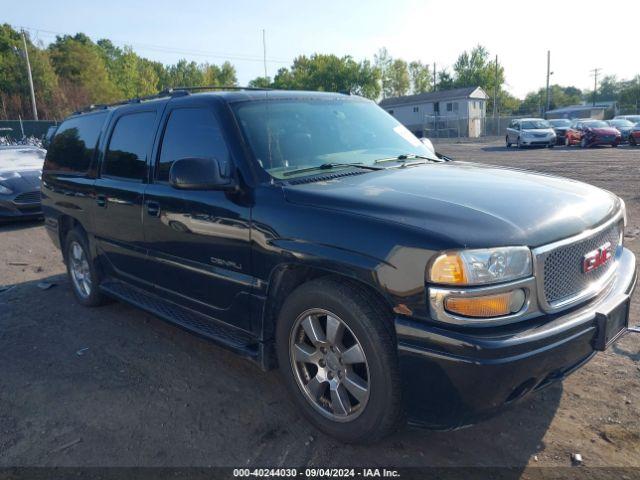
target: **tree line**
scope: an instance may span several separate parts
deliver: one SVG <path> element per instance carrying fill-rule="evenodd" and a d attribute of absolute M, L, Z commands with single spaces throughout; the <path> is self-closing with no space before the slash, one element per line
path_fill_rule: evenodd
<path fill-rule="evenodd" d="M 144 58 L 128 47 L 120 48 L 107 39 L 93 41 L 84 34 L 58 36 L 49 46 L 34 43 L 26 34 L 27 48 L 31 65 L 38 109 L 42 119 L 60 119 L 85 105 L 110 102 L 154 94 L 168 87 L 202 85 L 237 86 L 236 69 L 229 61 L 221 64 L 199 63 L 184 59 L 170 65 Z M 249 82 L 249 86 L 275 88 L 348 92 L 376 99 L 462 87 L 481 86 L 490 96 L 486 112 L 493 113 L 494 92 L 498 92 L 496 108 L 500 114 L 540 114 L 546 104 L 546 88 L 530 93 L 523 99 L 516 98 L 505 89 L 505 71 L 483 46 L 479 45 L 460 54 L 451 69 L 439 69 L 434 73 L 432 65 L 392 57 L 384 47 L 373 58 L 359 61 L 351 57 L 328 54 L 299 55 L 289 67 L 280 68 L 273 77 L 257 77 Z M 0 119 L 32 118 L 21 33 L 7 24 L 0 25 Z M 604 77 L 596 94 L 597 101 L 617 100 L 623 110 L 636 112 L 640 106 L 640 74 L 631 80 L 619 80 L 614 76 Z M 550 89 L 550 108 L 557 108 L 590 100 L 592 93 L 570 86 L 552 85 Z"/>

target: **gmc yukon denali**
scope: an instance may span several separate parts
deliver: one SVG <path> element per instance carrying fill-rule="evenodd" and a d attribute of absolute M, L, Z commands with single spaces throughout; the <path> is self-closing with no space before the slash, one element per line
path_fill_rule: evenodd
<path fill-rule="evenodd" d="M 434 429 L 450 429 L 472 424 L 567 376 L 628 331 L 629 299 L 636 282 L 636 257 L 622 245 L 626 220 L 624 201 L 611 193 L 580 182 L 513 169 L 455 161 L 435 153 L 372 101 L 343 94 L 243 89 L 203 92 L 182 88 L 113 105 L 93 106 L 70 116 L 58 128 L 47 153 L 42 182 L 42 203 L 49 235 L 61 249 L 75 296 L 82 305 L 98 306 L 111 297 L 128 302 L 255 361 L 262 369 L 279 368 L 286 388 L 304 416 L 319 429 L 345 442 L 374 442 L 406 422 Z"/>

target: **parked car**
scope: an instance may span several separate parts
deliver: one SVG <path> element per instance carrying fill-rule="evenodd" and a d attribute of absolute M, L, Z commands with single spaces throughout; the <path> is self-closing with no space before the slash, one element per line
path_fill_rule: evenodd
<path fill-rule="evenodd" d="M 565 142 L 565 146 L 578 145 L 584 148 L 587 148 L 599 145 L 609 145 L 616 148 L 620 143 L 622 138 L 620 133 L 616 128 L 609 126 L 605 121 L 588 119 L 586 120 L 575 120 L 571 127 L 566 133 Z"/>
<path fill-rule="evenodd" d="M 414 424 L 440 429 L 466 426 L 566 377 L 627 332 L 629 300 L 636 278 L 636 258 L 622 243 L 626 218 L 624 201 L 611 193 L 576 181 L 495 166 L 447 160 L 434 153 L 374 102 L 355 96 L 316 92 L 246 90 L 191 94 L 186 88 L 128 104 L 95 108 L 72 115 L 59 126 L 47 154 L 42 184 L 45 224 L 53 242 L 61 248 L 75 298 L 86 307 L 100 305 L 108 297 L 119 298 L 210 339 L 268 369 L 278 367 L 295 404 L 315 427 L 345 442 L 372 442 L 393 431 L 406 417 Z"/>
<path fill-rule="evenodd" d="M 632 129 L 629 134 L 628 140 L 629 140 L 630 145 L 635 146 L 636 146 L 640 145 L 640 123 L 637 123 Z"/>
<path fill-rule="evenodd" d="M 508 148 L 515 143 L 519 149 L 526 146 L 545 146 L 552 149 L 556 143 L 556 135 L 552 126 L 549 122 L 543 119 L 533 118 L 512 120 L 507 129 L 505 141 Z"/>
<path fill-rule="evenodd" d="M 565 141 L 566 131 L 570 128 L 572 123 L 571 120 L 565 119 L 552 119 L 548 121 L 552 126 L 556 135 L 556 143 L 559 145 L 564 145 Z"/>
<path fill-rule="evenodd" d="M 620 132 L 621 136 L 621 143 L 628 141 L 630 133 L 634 126 L 634 123 L 626 119 L 613 119 L 605 122 L 611 127 L 615 128 Z"/>
<path fill-rule="evenodd" d="M 0 146 L 0 221 L 21 218 L 34 218 L 42 216 L 40 193 L 40 182 L 45 154 L 45 150 L 39 148 L 27 146 Z"/>
<path fill-rule="evenodd" d="M 49 127 L 48 127 L 47 131 L 42 141 L 43 147 L 47 149 L 57 129 L 57 125 L 53 125 Z"/>
<path fill-rule="evenodd" d="M 640 123 L 640 115 L 619 115 L 614 117 L 614 120 L 621 119 L 629 120 L 630 121 L 635 124 L 636 124 Z"/>

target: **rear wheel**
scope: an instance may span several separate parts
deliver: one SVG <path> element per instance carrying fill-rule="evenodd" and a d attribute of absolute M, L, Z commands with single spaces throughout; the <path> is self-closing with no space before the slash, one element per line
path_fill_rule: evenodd
<path fill-rule="evenodd" d="M 79 229 L 73 229 L 67 235 L 65 241 L 65 258 L 67 266 L 68 275 L 71 282 L 73 292 L 80 303 L 86 306 L 98 306 L 107 302 L 108 298 L 101 293 L 98 288 L 99 281 L 99 277 L 97 269 L 91 257 L 87 239 L 85 233 Z"/>
<path fill-rule="evenodd" d="M 321 278 L 302 285 L 287 298 L 279 315 L 276 333 L 278 359 L 281 372 L 294 401 L 308 420 L 321 431 L 344 442 L 372 443 L 394 431 L 402 420 L 402 413 L 397 356 L 392 325 L 385 308 L 361 286 L 329 278 Z"/>
<path fill-rule="evenodd" d="M 506 147 L 509 148 L 512 146 L 511 142 L 509 142 L 509 138 L 507 135 L 505 138 Z"/>

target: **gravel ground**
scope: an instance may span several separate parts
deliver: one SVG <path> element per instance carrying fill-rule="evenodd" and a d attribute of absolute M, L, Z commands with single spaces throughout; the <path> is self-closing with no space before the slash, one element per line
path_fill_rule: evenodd
<path fill-rule="evenodd" d="M 118 303 L 95 309 L 81 308 L 73 299 L 59 252 L 51 244 L 40 222 L 0 226 L 0 286 L 14 286 L 0 295 L 0 466 L 324 466 L 347 465 L 388 466 L 514 466 L 517 476 L 528 466 L 571 466 L 570 454 L 581 453 L 585 466 L 640 466 L 640 336 L 629 335 L 607 353 L 601 353 L 561 385 L 555 385 L 489 421 L 454 433 L 404 429 L 376 446 L 343 446 L 317 432 L 302 419 L 286 396 L 276 372 L 262 373 L 258 368 L 213 345 L 134 308 Z M 640 255 L 640 148 L 596 149 L 508 150 L 498 143 L 439 144 L 437 149 L 453 158 L 526 168 L 586 181 L 621 195 L 627 203 L 629 219 L 627 245 Z M 632 307 L 632 323 L 640 322 L 640 295 L 636 291 Z"/>

